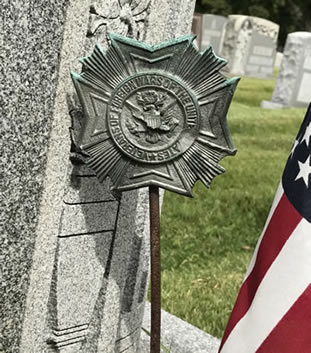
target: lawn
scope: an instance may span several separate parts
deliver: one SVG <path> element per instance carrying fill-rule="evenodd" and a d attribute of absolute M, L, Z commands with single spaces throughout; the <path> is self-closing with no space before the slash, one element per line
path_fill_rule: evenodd
<path fill-rule="evenodd" d="M 289 152 L 305 113 L 305 109 L 261 110 L 259 106 L 262 99 L 270 100 L 275 81 L 249 78 L 243 78 L 239 84 L 228 114 L 228 121 L 234 142 L 238 152 L 235 157 L 228 157 L 220 162 L 227 172 L 214 180 L 210 189 L 206 189 L 201 183 L 197 183 L 194 190 L 194 198 L 188 198 L 166 191 L 161 216 L 162 265 L 162 308 L 217 337 L 221 337 L 258 238 L 262 230 L 268 213 Z"/>

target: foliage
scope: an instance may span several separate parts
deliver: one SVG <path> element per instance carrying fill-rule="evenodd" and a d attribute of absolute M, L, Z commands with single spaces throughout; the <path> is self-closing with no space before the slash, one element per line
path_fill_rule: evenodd
<path fill-rule="evenodd" d="M 196 183 L 193 199 L 166 192 L 161 216 L 163 303 L 163 308 L 215 336 L 221 337 L 234 303 L 239 288 L 257 240 L 262 230 L 268 213 L 290 149 L 304 115 L 304 109 L 262 110 L 259 106 L 261 99 L 270 100 L 275 80 L 266 80 L 243 78 L 239 84 L 230 110 L 228 119 L 234 142 L 238 150 L 237 155 L 233 158 L 228 157 L 221 163 L 228 172 L 215 178 L 209 191 L 200 183 Z"/>
<path fill-rule="evenodd" d="M 287 34 L 296 31 L 311 31 L 311 0 L 243 0 L 239 1 L 225 0 L 197 0 L 196 7 L 197 12 L 216 14 L 226 16 L 230 14 L 241 14 L 260 17 L 268 19 L 280 25 L 279 42 L 279 49 L 282 49 L 285 44 Z"/>
<path fill-rule="evenodd" d="M 196 10 L 197 12 L 214 14 L 220 14 L 224 16 L 226 16 L 232 14 L 232 9 L 231 2 L 227 0 L 220 0 L 216 1 L 212 0 L 197 0 L 196 3 Z"/>

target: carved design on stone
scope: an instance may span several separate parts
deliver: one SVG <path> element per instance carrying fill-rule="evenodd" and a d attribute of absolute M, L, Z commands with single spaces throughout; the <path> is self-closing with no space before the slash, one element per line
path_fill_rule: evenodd
<path fill-rule="evenodd" d="M 78 352 L 82 342 L 85 340 L 88 332 L 88 324 L 83 324 L 73 327 L 69 327 L 65 329 L 62 330 L 58 329 L 53 330 L 53 335 L 50 340 L 49 343 L 54 346 L 57 351 L 60 352 L 65 352 L 63 351 L 67 349 L 67 346 L 70 346 L 75 345 L 75 348 L 77 352 Z"/>
<path fill-rule="evenodd" d="M 151 0 L 110 0 L 110 4 L 108 4 L 102 5 L 99 1 L 94 3 L 90 8 L 90 18 L 87 36 L 91 37 L 95 36 L 98 40 L 102 39 L 102 41 L 107 40 L 106 36 L 108 32 L 115 32 L 128 37 L 143 40 L 145 39 L 145 26 L 148 20 Z"/>
<path fill-rule="evenodd" d="M 258 77 L 268 77 L 272 75 L 273 69 L 273 63 L 275 58 L 277 37 L 278 37 L 279 26 L 273 22 L 260 18 L 241 15 L 229 15 L 221 54 L 229 60 L 228 71 L 235 74 L 243 75 L 245 74 Z"/>
<path fill-rule="evenodd" d="M 110 193 L 108 187 L 99 183 L 93 172 L 83 165 L 69 165 L 67 176 L 67 186 L 65 190 L 62 216 L 59 230 L 57 251 L 55 257 L 54 269 L 49 302 L 49 325 L 51 332 L 47 342 L 54 352 L 69 353 L 84 352 L 83 343 L 88 339 L 90 322 L 92 323 L 94 310 L 105 282 L 105 275 L 108 270 L 111 254 L 111 249 L 116 230 L 116 223 L 120 202 L 116 201 Z"/>
<path fill-rule="evenodd" d="M 272 38 L 275 43 L 277 42 L 278 35 L 279 31 L 279 25 L 268 20 L 262 18 L 254 17 L 249 17 L 252 22 L 254 30 L 261 34 L 262 34 L 271 38 Z"/>
<path fill-rule="evenodd" d="M 225 37 L 223 43 L 222 54 L 225 58 L 229 58 L 228 67 L 229 71 L 240 74 L 244 74 L 244 68 L 246 64 L 247 58 L 248 49 L 250 45 L 253 31 L 253 22 L 246 16 L 239 16 L 233 15 L 229 16 L 229 20 L 226 25 Z"/>
<path fill-rule="evenodd" d="M 235 63 L 237 67 L 232 69 L 234 73 L 235 72 L 242 72 L 246 64 L 247 56 L 245 53 L 248 53 L 251 42 L 252 35 L 253 29 L 253 23 L 248 19 L 246 19 L 243 23 L 236 43 L 235 54 Z"/>
<path fill-rule="evenodd" d="M 123 337 L 116 340 L 116 344 L 115 351 L 117 353 L 125 353 L 129 351 L 129 350 L 137 352 L 137 342 L 139 342 L 139 340 L 141 328 L 140 322 L 139 322 L 137 327 L 134 331 L 127 335 Z M 139 319 L 142 320 L 142 318 Z"/>

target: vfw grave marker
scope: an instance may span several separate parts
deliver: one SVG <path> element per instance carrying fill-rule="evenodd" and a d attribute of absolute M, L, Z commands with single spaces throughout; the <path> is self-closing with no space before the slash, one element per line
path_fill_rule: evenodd
<path fill-rule="evenodd" d="M 82 127 L 77 132 L 79 136 L 76 146 L 76 151 L 86 165 L 95 172 L 100 182 L 104 182 L 109 175 L 111 190 L 121 192 L 138 188 L 149 186 L 151 249 L 151 353 L 160 353 L 161 301 L 161 289 L 159 187 L 185 195 L 192 196 L 192 188 L 196 181 L 200 179 L 207 188 L 215 176 L 225 171 L 218 163 L 225 156 L 234 155 L 235 151 L 226 122 L 226 115 L 239 78 L 225 78 L 220 72 L 227 62 L 214 54 L 212 47 L 200 54 L 193 42 L 194 36 L 184 36 L 171 41 L 152 46 L 115 34 L 109 33 L 111 44 L 107 51 L 97 44 L 92 55 L 82 58 L 83 68 L 82 73 L 72 73 L 73 80 L 83 111 Z"/>

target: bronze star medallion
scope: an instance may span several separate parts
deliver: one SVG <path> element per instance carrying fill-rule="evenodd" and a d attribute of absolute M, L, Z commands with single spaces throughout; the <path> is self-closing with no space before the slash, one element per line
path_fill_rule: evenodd
<path fill-rule="evenodd" d="M 201 54 L 193 44 L 194 36 L 186 36 L 173 41 L 151 46 L 114 34 L 110 34 L 111 44 L 106 52 L 98 44 L 91 56 L 82 59 L 83 69 L 81 74 L 71 74 L 83 109 L 84 119 L 79 139 L 79 149 L 86 157 L 86 164 L 95 171 L 101 182 L 109 175 L 114 190 L 123 191 L 150 185 L 154 185 L 186 195 L 192 195 L 192 187 L 198 179 L 208 187 L 213 178 L 225 170 L 217 163 L 222 157 L 235 153 L 226 120 L 226 115 L 239 78 L 227 78 L 219 72 L 226 64 L 225 60 L 216 56 L 211 47 Z"/>

